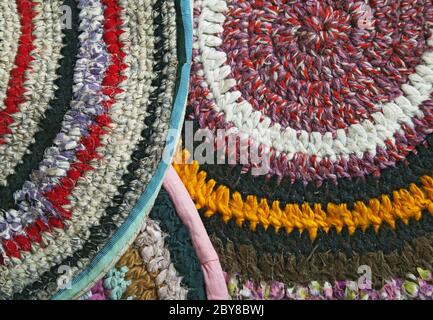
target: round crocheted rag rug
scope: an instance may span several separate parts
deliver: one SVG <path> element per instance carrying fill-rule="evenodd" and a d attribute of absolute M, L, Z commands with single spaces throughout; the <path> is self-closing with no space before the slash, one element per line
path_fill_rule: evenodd
<path fill-rule="evenodd" d="M 433 3 L 429 0 L 324 1 L 312 0 L 200 0 L 194 2 L 193 62 L 184 143 L 189 152 L 183 153 L 190 162 L 178 161 L 175 167 L 200 213 L 227 275 L 230 294 L 240 297 L 317 297 L 317 291 L 329 298 L 344 298 L 346 290 L 351 298 L 432 297 L 433 229 L 433 35 Z M 353 290 L 362 274 L 370 293 L 366 295 Z M 233 137 L 234 147 L 227 142 Z"/>
<path fill-rule="evenodd" d="M 143 218 L 148 214 L 161 186 L 164 174 L 171 162 L 174 145 L 168 142 L 175 139 L 183 120 L 189 75 L 190 59 L 191 10 L 187 1 L 157 0 L 13 0 L 0 3 L 0 183 L 0 299 L 68 299 L 80 296 L 102 277 L 125 252 L 142 229 L 159 229 Z"/>

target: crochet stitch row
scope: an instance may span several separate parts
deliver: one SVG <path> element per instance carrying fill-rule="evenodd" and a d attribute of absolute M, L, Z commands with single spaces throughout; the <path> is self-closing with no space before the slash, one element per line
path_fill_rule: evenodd
<path fill-rule="evenodd" d="M 339 234 L 343 227 L 347 226 L 351 236 L 358 227 L 364 232 L 371 225 L 377 231 L 383 223 L 387 223 L 394 229 L 396 220 L 401 219 L 405 224 L 412 218 L 419 220 L 424 209 L 426 209 L 433 215 L 433 180 L 431 176 L 421 177 L 422 189 L 412 183 L 408 189 L 395 190 L 391 196 L 385 195 L 372 199 L 367 204 L 361 201 L 355 202 L 353 210 L 349 210 L 346 204 L 336 205 L 330 202 L 324 210 L 320 204 L 311 205 L 307 203 L 301 205 L 295 204 L 280 205 L 280 201 L 276 200 L 271 203 L 266 198 L 260 199 L 253 195 L 249 195 L 243 198 L 239 192 L 233 191 L 223 185 L 218 186 L 215 180 L 206 178 L 206 172 L 199 170 L 199 165 L 196 160 L 189 164 L 175 164 L 174 166 L 188 190 L 198 209 L 204 209 L 206 218 L 218 212 L 225 223 L 233 218 L 240 227 L 245 221 L 249 221 L 252 230 L 256 229 L 257 224 L 261 224 L 266 229 L 272 225 L 277 233 L 282 227 L 290 234 L 296 227 L 301 233 L 306 229 L 312 241 L 316 238 L 318 229 L 323 229 L 326 233 L 331 228 L 335 228 Z M 188 155 L 183 154 L 183 158 L 187 159 Z"/>

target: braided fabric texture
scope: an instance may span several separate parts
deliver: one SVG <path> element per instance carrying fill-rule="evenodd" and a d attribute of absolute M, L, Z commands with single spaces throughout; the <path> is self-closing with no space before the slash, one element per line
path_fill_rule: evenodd
<path fill-rule="evenodd" d="M 433 237 L 433 164 L 432 160 L 433 126 L 433 3 L 429 0 L 378 1 L 288 0 L 199 0 L 194 2 L 194 34 L 193 61 L 187 120 L 192 121 L 195 134 L 205 129 L 216 137 L 210 144 L 217 155 L 233 156 L 237 164 L 216 164 L 219 158 L 212 163 L 195 159 L 199 145 L 194 140 L 194 150 L 185 150 L 182 157 L 174 166 L 195 203 L 226 272 L 229 291 L 233 298 L 390 299 L 432 299 Z M 269 158 L 269 167 L 264 175 L 252 172 L 261 164 L 253 156 L 242 162 L 241 148 L 256 148 L 260 156 Z M 222 129 L 227 133 L 226 140 L 234 135 L 246 144 L 231 152 L 217 132 Z M 370 270 L 371 280 L 369 289 L 359 288 L 359 267 Z"/>
<path fill-rule="evenodd" d="M 0 299 L 50 299 L 60 288 L 59 278 L 67 269 L 67 276 L 72 279 L 91 266 L 92 260 L 123 224 L 153 177 L 161 161 L 170 125 L 181 59 L 178 55 L 178 19 L 174 0 L 16 0 L 0 2 L 0 162 Z M 160 227 L 147 219 L 141 234 L 137 239 L 134 248 L 127 251 L 117 271 L 110 274 L 110 278 L 123 277 L 133 285 L 125 293 L 113 292 L 113 296 L 184 298 L 186 294 L 164 248 Z M 142 275 L 147 283 L 146 291 L 135 283 Z M 143 246 L 153 248 L 155 254 L 140 250 Z"/>
<path fill-rule="evenodd" d="M 198 258 L 194 250 L 188 231 L 177 216 L 175 208 L 166 191 L 161 189 L 154 206 L 146 220 L 142 229 L 132 245 L 117 263 L 115 267 L 106 274 L 104 278 L 93 287 L 82 299 L 91 300 L 182 300 L 188 299 L 193 300 L 206 300 L 204 281 Z"/>
<path fill-rule="evenodd" d="M 100 282 L 95 285 L 85 298 L 89 300 L 118 300 L 122 299 L 147 300 L 153 300 L 157 299 L 166 300 L 170 299 L 185 300 L 187 295 L 187 290 L 181 286 L 181 279 L 178 275 L 170 259 L 170 253 L 165 247 L 163 234 L 158 224 L 151 219 L 147 219 L 141 233 L 135 241 L 134 245 L 130 247 L 117 263 L 115 268 L 109 271 Z"/>

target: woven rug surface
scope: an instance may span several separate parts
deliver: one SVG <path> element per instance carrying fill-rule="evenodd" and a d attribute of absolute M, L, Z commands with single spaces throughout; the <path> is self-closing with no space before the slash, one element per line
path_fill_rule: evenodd
<path fill-rule="evenodd" d="M 432 176 L 433 108 L 432 92 L 433 74 L 433 4 L 430 0 L 324 1 L 269 0 L 194 0 L 194 40 L 192 73 L 188 106 L 189 120 L 185 123 L 186 141 L 192 127 L 194 133 L 210 132 L 214 153 L 203 161 L 196 159 L 207 151 L 202 144 L 203 136 L 190 147 L 185 143 L 192 163 L 174 165 L 199 211 L 225 271 L 231 295 L 240 298 L 368 298 L 375 299 L 432 298 L 433 230 L 433 180 Z M 231 152 L 226 143 L 230 136 L 237 136 L 244 148 L 257 149 L 258 158 L 241 159 L 242 146 Z M 259 174 L 260 159 L 268 159 L 267 171 Z M 370 281 L 364 289 L 357 280 L 365 274 Z M 216 150 L 225 157 L 225 163 L 215 164 L 219 159 Z M 218 136 L 219 129 L 228 134 L 224 139 Z M 230 154 L 237 163 L 230 165 L 227 159 Z"/>
<path fill-rule="evenodd" d="M 158 193 L 167 164 L 162 159 L 169 129 L 175 129 L 181 124 L 185 101 L 177 101 L 187 93 L 181 80 L 182 68 L 186 60 L 182 18 L 179 3 L 171 0 L 16 0 L 0 2 L 0 163 L 0 299 L 26 299 L 75 298 L 105 274 L 127 249 L 142 229 L 161 233 L 159 226 L 143 219 Z M 182 297 L 186 294 L 177 282 L 174 268 L 168 263 L 164 268 L 170 275 L 161 281 L 174 282 L 162 295 Z M 140 266 L 137 250 L 130 250 L 121 265 Z M 156 267 L 149 270 L 149 284 L 155 281 Z M 137 247 L 149 240 L 139 236 Z M 163 247 L 157 242 L 155 246 L 162 250 L 159 254 L 164 257 Z M 155 295 L 155 291 L 139 295 Z M 146 271 L 137 268 L 137 273 Z"/>

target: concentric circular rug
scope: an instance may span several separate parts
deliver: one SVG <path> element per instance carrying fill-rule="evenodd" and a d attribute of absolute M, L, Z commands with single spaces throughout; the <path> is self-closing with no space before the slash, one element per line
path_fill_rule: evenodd
<path fill-rule="evenodd" d="M 203 217 L 203 221 L 218 253 L 224 270 L 239 282 L 298 284 L 314 281 L 357 281 L 365 265 L 371 271 L 373 288 L 380 288 L 388 281 L 432 269 L 433 257 L 433 98 L 433 36 L 433 3 L 429 0 L 324 1 L 268 0 L 203 0 L 194 2 L 194 36 L 192 73 L 188 109 L 195 133 L 204 129 L 218 137 L 217 129 L 223 129 L 230 136 L 238 136 L 251 149 L 258 149 L 260 158 L 270 160 L 265 174 L 254 173 L 261 163 L 252 157 L 242 164 L 238 148 L 235 153 L 236 165 L 203 163 L 177 164 L 176 169 Z M 219 145 L 220 138 L 215 139 L 214 151 L 230 152 Z M 197 156 L 201 139 L 189 153 Z"/>
<path fill-rule="evenodd" d="M 144 215 L 148 213 L 161 185 L 173 145 L 167 143 L 169 129 L 178 129 L 183 117 L 189 70 L 188 36 L 191 32 L 188 20 L 189 8 L 182 8 L 180 1 L 164 0 L 16 0 L 0 2 L 0 163 L 0 299 L 47 299 L 53 297 L 60 299 L 77 297 L 104 275 L 124 252 L 142 228 Z"/>

